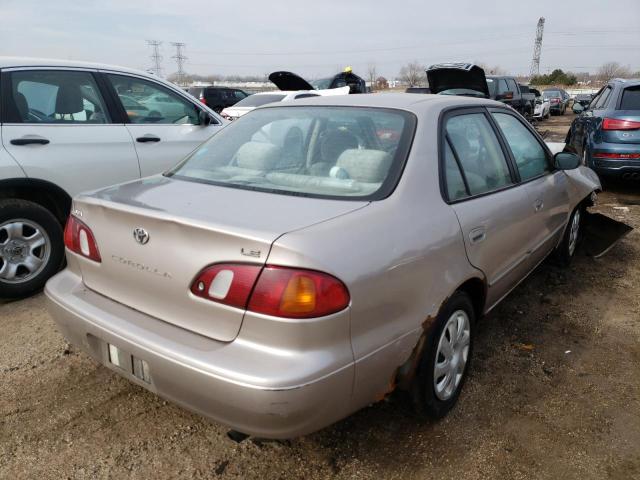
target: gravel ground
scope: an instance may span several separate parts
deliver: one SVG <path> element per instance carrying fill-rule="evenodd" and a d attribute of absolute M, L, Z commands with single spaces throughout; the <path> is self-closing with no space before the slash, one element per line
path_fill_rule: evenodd
<path fill-rule="evenodd" d="M 0 478 L 271 478 L 525 479 L 630 479 L 640 476 L 640 236 L 637 229 L 599 261 L 580 254 L 569 269 L 562 270 L 550 263 L 544 264 L 479 325 L 475 360 L 459 404 L 444 421 L 434 422 L 412 418 L 407 399 L 400 393 L 316 434 L 285 442 L 245 441 L 237 444 L 226 437 L 227 429 L 161 400 L 102 367 L 67 345 L 47 314 L 43 295 L 0 306 Z M 596 210 L 640 228 L 640 197 L 637 186 L 614 185 L 602 195 Z M 570 116 L 553 118 L 546 126 L 562 142 Z"/>

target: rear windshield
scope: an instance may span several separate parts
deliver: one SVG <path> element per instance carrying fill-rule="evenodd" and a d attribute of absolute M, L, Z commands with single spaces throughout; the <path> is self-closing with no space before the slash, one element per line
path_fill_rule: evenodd
<path fill-rule="evenodd" d="M 268 104 L 269 103 L 278 102 L 282 100 L 286 95 L 282 94 L 269 94 L 265 95 L 254 95 L 247 97 L 235 104 L 236 107 L 256 107 Z"/>
<path fill-rule="evenodd" d="M 487 78 L 486 81 L 489 93 L 491 97 L 495 96 L 496 92 L 497 83 L 494 79 L 490 78 Z"/>
<path fill-rule="evenodd" d="M 239 119 L 223 129 L 195 151 L 172 171 L 168 175 L 183 179 L 218 185 L 279 193 L 330 198 L 378 199 L 388 196 L 395 186 L 407 157 L 415 126 L 415 117 L 408 112 L 378 108 L 302 106 L 292 107 L 281 106 L 257 110 Z"/>
<path fill-rule="evenodd" d="M 619 110 L 640 110 L 640 86 L 624 88 L 622 95 Z"/>
<path fill-rule="evenodd" d="M 551 91 L 544 91 L 543 94 L 544 98 L 559 98 L 561 97 L 561 93 L 562 92 L 553 90 Z"/>

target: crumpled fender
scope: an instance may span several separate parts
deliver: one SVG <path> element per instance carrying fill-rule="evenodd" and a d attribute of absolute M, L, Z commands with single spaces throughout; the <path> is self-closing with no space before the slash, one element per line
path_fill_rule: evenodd
<path fill-rule="evenodd" d="M 569 179 L 569 184 L 572 189 L 572 199 L 575 200 L 576 204 L 581 201 L 595 191 L 598 192 L 602 191 L 602 187 L 601 182 L 596 172 L 589 168 L 581 165 L 577 169 L 571 170 L 566 170 L 565 173 Z"/>

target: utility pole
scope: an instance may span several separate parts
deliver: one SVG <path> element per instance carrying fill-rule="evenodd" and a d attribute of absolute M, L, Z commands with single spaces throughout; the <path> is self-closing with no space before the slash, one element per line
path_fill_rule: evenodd
<path fill-rule="evenodd" d="M 530 70 L 530 77 L 535 75 L 539 75 L 541 52 L 545 19 L 544 17 L 541 17 L 538 22 L 537 26 L 535 43 L 534 44 L 534 48 L 533 57 Z"/>
<path fill-rule="evenodd" d="M 160 50 L 159 49 L 162 44 L 162 41 L 152 40 L 147 40 L 147 45 L 153 47 L 153 52 L 150 57 L 152 61 L 152 67 L 149 69 L 159 77 L 161 77 L 162 71 L 161 62 L 163 58 L 160 54 Z"/>
<path fill-rule="evenodd" d="M 178 85 L 184 86 L 184 82 L 185 72 L 183 67 L 184 63 L 187 59 L 183 52 L 183 48 L 186 46 L 185 43 L 177 42 L 172 42 L 171 45 L 176 47 L 176 54 L 172 58 L 176 60 L 178 68 L 177 75 L 177 81 Z"/>

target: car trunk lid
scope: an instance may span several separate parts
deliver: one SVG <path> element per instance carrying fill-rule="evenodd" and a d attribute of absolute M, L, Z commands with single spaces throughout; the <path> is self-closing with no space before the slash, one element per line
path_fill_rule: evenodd
<path fill-rule="evenodd" d="M 488 98 L 490 96 L 485 75 L 484 70 L 476 65 L 465 63 L 443 63 L 430 66 L 426 71 L 429 87 L 434 95 L 447 90 L 456 89 L 466 89 L 476 91 Z"/>
<path fill-rule="evenodd" d="M 265 264 L 272 243 L 281 235 L 363 207 L 368 202 L 325 200 L 265 193 L 210 185 L 160 177 L 147 179 L 117 186 L 74 200 L 74 211 L 93 232 L 102 258 L 99 264 L 87 260 L 80 262 L 83 281 L 88 288 L 140 312 L 205 336 L 222 341 L 233 341 L 241 326 L 244 310 L 199 298 L 191 293 L 190 287 L 200 270 L 214 263 L 242 263 Z M 144 229 L 148 236 L 147 243 L 137 242 L 135 229 Z"/>
<path fill-rule="evenodd" d="M 636 110 L 617 110 L 614 112 L 606 112 L 606 117 L 609 121 L 603 119 L 602 130 L 603 141 L 610 143 L 633 144 L 640 144 L 640 111 Z"/>
<path fill-rule="evenodd" d="M 315 90 L 313 86 L 301 77 L 294 73 L 285 71 L 278 71 L 270 74 L 268 78 L 271 82 L 275 84 L 277 88 L 283 91 Z"/>

